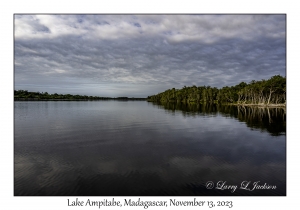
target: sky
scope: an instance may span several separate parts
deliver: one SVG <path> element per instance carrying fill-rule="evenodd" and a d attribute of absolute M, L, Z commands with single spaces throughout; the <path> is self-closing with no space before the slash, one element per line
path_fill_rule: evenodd
<path fill-rule="evenodd" d="M 220 88 L 254 80 L 268 79 L 275 75 L 286 76 L 286 16 L 278 14 L 274 15 L 92 15 L 14 15 L 14 89 L 64 94 L 74 94 L 111 97 L 146 97 L 173 88 L 179 89 L 185 86 L 210 86 Z"/>

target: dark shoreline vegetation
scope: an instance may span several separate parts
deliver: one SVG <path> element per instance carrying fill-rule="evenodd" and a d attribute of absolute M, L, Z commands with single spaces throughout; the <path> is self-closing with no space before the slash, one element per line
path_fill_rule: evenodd
<path fill-rule="evenodd" d="M 103 97 L 93 96 L 81 95 L 61 94 L 53 93 L 55 94 L 49 94 L 46 92 L 30 92 L 26 90 L 14 90 L 14 100 L 17 101 L 67 101 L 77 101 L 98 100 L 135 100 L 142 101 L 147 99 L 145 98 L 140 98 L 118 97 L 112 98 L 114 97 Z"/>
<path fill-rule="evenodd" d="M 237 85 L 230 87 L 226 86 L 220 89 L 214 87 L 206 86 L 202 86 L 196 87 L 195 85 L 191 87 L 187 87 L 185 86 L 181 89 L 177 89 L 173 88 L 157 94 L 156 95 L 148 96 L 147 100 L 154 102 L 172 102 L 195 103 L 205 104 L 208 103 L 213 104 L 232 105 L 255 106 L 286 106 L 286 78 L 279 75 L 276 75 L 267 80 L 263 80 L 257 81 L 253 80 L 249 83 L 242 82 Z"/>

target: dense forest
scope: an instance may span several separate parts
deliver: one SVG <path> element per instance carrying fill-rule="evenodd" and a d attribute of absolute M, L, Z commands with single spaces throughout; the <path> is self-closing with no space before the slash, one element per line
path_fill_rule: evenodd
<path fill-rule="evenodd" d="M 37 92 L 30 92 L 26 90 L 14 90 L 14 99 L 17 100 L 147 100 L 144 98 L 139 98 L 119 97 L 114 98 L 110 97 L 103 97 L 93 96 L 81 95 L 61 94 L 53 93 L 55 94 L 49 94 L 46 92 L 41 92 L 43 93 Z"/>
<path fill-rule="evenodd" d="M 237 85 L 230 87 L 226 86 L 220 89 L 215 87 L 205 86 L 198 86 L 187 87 L 185 86 L 181 89 L 177 89 L 173 88 L 165 91 L 156 95 L 148 96 L 147 101 L 174 102 L 188 102 L 203 103 L 226 104 L 257 105 L 269 105 L 273 104 L 280 105 L 286 105 L 286 78 L 279 75 L 276 75 L 267 80 L 263 80 L 257 81 L 254 80 L 249 83 L 242 82 Z"/>

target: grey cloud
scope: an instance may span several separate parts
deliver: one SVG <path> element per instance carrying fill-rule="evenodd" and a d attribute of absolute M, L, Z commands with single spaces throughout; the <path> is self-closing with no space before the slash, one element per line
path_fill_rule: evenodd
<path fill-rule="evenodd" d="M 178 88 L 193 85 L 207 85 L 220 87 L 234 85 L 242 81 L 249 82 L 253 80 L 267 79 L 276 74 L 285 75 L 286 56 L 285 29 L 285 15 L 251 16 L 247 15 L 233 16 L 223 15 L 219 16 L 207 15 L 168 16 L 152 15 L 86 15 L 65 15 L 48 18 L 23 15 L 25 16 L 15 16 L 15 23 L 23 25 L 20 31 L 17 26 L 18 34 L 15 38 L 15 88 L 39 91 L 49 91 L 63 92 L 68 91 L 73 94 L 101 95 L 108 96 L 108 89 L 111 96 L 125 95 L 137 97 L 145 97 L 173 87 Z M 61 31 L 54 25 L 59 20 L 61 20 Z M 26 36 L 21 37 L 25 29 L 29 31 Z M 33 35 L 28 28 L 36 31 Z M 75 33 L 70 33 L 65 29 L 69 29 Z"/>

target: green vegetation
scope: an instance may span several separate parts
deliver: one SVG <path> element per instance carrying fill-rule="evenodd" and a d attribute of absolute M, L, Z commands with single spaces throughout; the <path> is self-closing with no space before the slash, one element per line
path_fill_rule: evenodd
<path fill-rule="evenodd" d="M 60 94 L 55 93 L 53 94 L 49 94 L 46 92 L 41 92 L 43 93 L 37 92 L 30 92 L 26 90 L 14 90 L 14 99 L 17 100 L 147 100 L 144 98 L 136 98 L 120 97 L 116 98 L 106 97 L 90 96 L 82 95 Z"/>
<path fill-rule="evenodd" d="M 220 89 L 214 87 L 206 86 L 202 86 L 196 87 L 195 85 L 191 87 L 187 87 L 185 86 L 181 89 L 177 89 L 173 88 L 165 91 L 156 95 L 148 96 L 148 101 L 172 102 L 197 103 L 206 104 L 204 103 L 219 104 L 228 104 L 251 105 L 286 105 L 286 78 L 279 75 L 276 75 L 267 80 L 255 81 L 254 80 L 249 83 L 242 82 L 238 85 L 229 87 L 227 86 Z"/>

